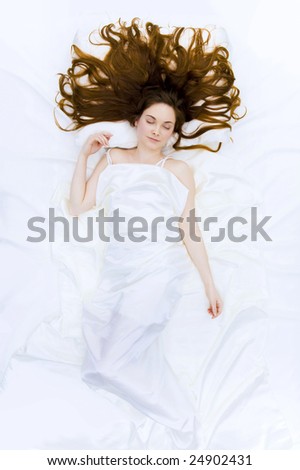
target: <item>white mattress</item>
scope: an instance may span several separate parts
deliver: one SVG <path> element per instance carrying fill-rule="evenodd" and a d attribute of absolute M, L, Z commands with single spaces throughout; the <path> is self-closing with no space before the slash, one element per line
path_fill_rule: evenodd
<path fill-rule="evenodd" d="M 202 449 L 300 449 L 300 439 L 299 306 L 298 301 L 300 261 L 299 240 L 299 102 L 300 84 L 296 58 L 297 37 L 295 15 L 288 1 L 270 23 L 269 2 L 225 2 L 206 1 L 198 15 L 197 26 L 216 24 L 225 28 L 229 36 L 236 81 L 249 114 L 233 128 L 234 143 L 226 143 L 217 155 L 199 151 L 180 153 L 194 168 L 198 187 L 197 208 L 203 216 L 217 215 L 223 224 L 232 216 L 242 216 L 250 221 L 251 207 L 257 207 L 258 220 L 271 216 L 265 228 L 272 239 L 234 243 L 227 239 L 215 245 L 207 237 L 207 249 L 216 283 L 225 302 L 224 314 L 212 321 L 207 313 L 204 292 L 196 289 L 196 272 L 192 271 L 184 296 L 163 336 L 166 357 L 180 380 L 188 386 L 191 381 L 197 393 L 203 428 Z M 55 242 L 31 243 L 25 240 L 31 233 L 27 226 L 28 219 L 35 216 L 48 217 L 48 209 L 55 205 L 63 214 L 65 198 L 78 153 L 73 134 L 60 132 L 53 120 L 54 97 L 57 90 L 57 73 L 65 71 L 70 61 L 70 46 L 79 27 L 94 29 L 101 22 L 140 16 L 159 22 L 195 25 L 193 10 L 199 2 L 191 2 L 190 13 L 161 11 L 153 16 L 115 1 L 108 12 L 103 12 L 96 1 L 80 2 L 10 2 L 1 21 L 1 173 L 1 278 L 0 373 L 1 379 L 0 404 L 0 448 L 5 449 L 148 449 L 173 448 L 163 426 L 152 421 L 123 400 L 107 392 L 90 390 L 80 379 L 80 368 L 84 347 L 81 336 L 80 321 L 82 298 L 92 290 L 99 270 L 99 246 L 93 243 L 81 248 L 71 243 L 66 248 L 59 237 Z M 249 225 L 241 227 L 240 234 L 249 230 Z"/>

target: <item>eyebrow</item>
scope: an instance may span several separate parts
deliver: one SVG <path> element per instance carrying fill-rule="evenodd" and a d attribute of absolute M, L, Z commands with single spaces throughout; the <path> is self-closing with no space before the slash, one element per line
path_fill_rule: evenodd
<path fill-rule="evenodd" d="M 154 119 L 157 119 L 153 116 L 148 114 L 145 116 L 148 116 Z M 165 123 L 169 123 L 174 124 L 174 122 L 172 121 L 165 121 Z"/>

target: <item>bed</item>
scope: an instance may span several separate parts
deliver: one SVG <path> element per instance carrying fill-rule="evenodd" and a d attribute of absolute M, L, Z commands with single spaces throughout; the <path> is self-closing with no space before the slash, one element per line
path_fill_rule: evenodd
<path fill-rule="evenodd" d="M 299 65 L 295 59 L 298 36 L 292 3 L 286 2 L 282 11 L 276 6 L 273 21 L 269 21 L 270 2 L 243 2 L 243 9 L 237 1 L 215 1 L 202 2 L 197 26 L 211 25 L 213 30 L 226 32 L 237 83 L 249 114 L 233 126 L 230 140 L 226 137 L 219 152 L 193 151 L 182 154 L 194 170 L 198 190 L 197 207 L 202 217 L 218 216 L 221 226 L 228 228 L 228 222 L 233 216 L 244 217 L 247 223 L 236 227 L 235 236 L 247 234 L 247 239 L 240 243 L 225 237 L 221 243 L 213 243 L 209 236 L 218 234 L 217 227 L 204 235 L 213 273 L 225 303 L 224 313 L 213 321 L 209 318 L 204 291 L 200 290 L 193 269 L 181 301 L 163 335 L 165 355 L 180 381 L 197 395 L 202 427 L 200 449 L 300 449 L 300 374 L 298 365 L 300 324 L 298 298 L 300 266 L 299 233 L 299 138 Z M 80 327 L 82 299 L 93 291 L 101 263 L 101 248 L 95 241 L 81 246 L 74 243 L 65 244 L 59 228 L 54 242 L 49 240 L 50 208 L 67 217 L 66 199 L 79 147 L 73 133 L 63 133 L 55 125 L 53 117 L 54 97 L 57 91 L 57 73 L 66 69 L 70 61 L 70 45 L 103 22 L 136 16 L 171 24 L 194 25 L 192 2 L 191 13 L 161 11 L 152 16 L 129 5 L 125 14 L 124 7 L 115 0 L 108 13 L 92 1 L 87 0 L 84 5 L 77 1 L 37 3 L 10 2 L 1 21 L 1 142 L 1 269 L 0 362 L 0 445 L 3 449 L 175 449 L 163 425 L 156 423 L 123 400 L 103 390 L 90 390 L 80 379 L 80 366 L 84 351 Z M 267 235 L 255 234 L 255 227 L 264 217 L 268 219 L 264 226 Z M 30 229 L 34 217 L 42 239 L 37 242 L 37 232 Z M 90 171 L 96 161 L 96 157 L 90 160 Z"/>

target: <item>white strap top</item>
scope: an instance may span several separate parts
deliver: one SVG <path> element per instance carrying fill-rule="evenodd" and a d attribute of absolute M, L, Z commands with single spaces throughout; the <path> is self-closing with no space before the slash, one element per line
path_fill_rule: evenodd
<path fill-rule="evenodd" d="M 165 162 L 168 158 L 172 158 L 169 156 L 165 156 L 155 164 L 152 165 L 155 166 L 159 166 L 163 167 Z M 112 165 L 113 164 L 112 159 L 110 153 L 110 149 L 111 148 L 107 149 L 106 155 L 108 164 Z"/>

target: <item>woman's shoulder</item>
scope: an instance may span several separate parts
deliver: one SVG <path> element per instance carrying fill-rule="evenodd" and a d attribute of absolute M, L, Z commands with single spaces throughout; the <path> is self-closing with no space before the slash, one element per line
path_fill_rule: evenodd
<path fill-rule="evenodd" d="M 190 165 L 184 161 L 179 159 L 174 156 L 169 156 L 168 158 L 167 156 L 164 166 L 165 168 L 173 172 L 177 177 L 184 185 L 190 189 L 194 189 L 195 185 L 194 176 L 193 171 Z"/>
<path fill-rule="evenodd" d="M 188 171 L 190 170 L 191 172 L 191 168 L 189 164 L 184 161 L 178 158 L 172 154 L 173 155 L 168 155 L 165 157 L 166 159 L 165 165 L 169 164 L 171 168 L 171 165 L 174 169 L 178 169 L 184 171 L 184 170 Z"/>
<path fill-rule="evenodd" d="M 180 174 L 192 175 L 193 173 L 192 169 L 190 165 L 184 161 L 177 158 L 176 156 L 171 155 L 166 157 L 165 156 L 166 160 L 164 166 L 169 169 L 172 170 L 177 173 Z"/>
<path fill-rule="evenodd" d="M 130 160 L 131 152 L 130 154 L 131 149 L 124 149 L 117 147 L 113 147 L 115 148 L 109 148 L 107 151 L 112 159 L 114 163 L 123 163 L 127 159 L 129 158 Z"/>

